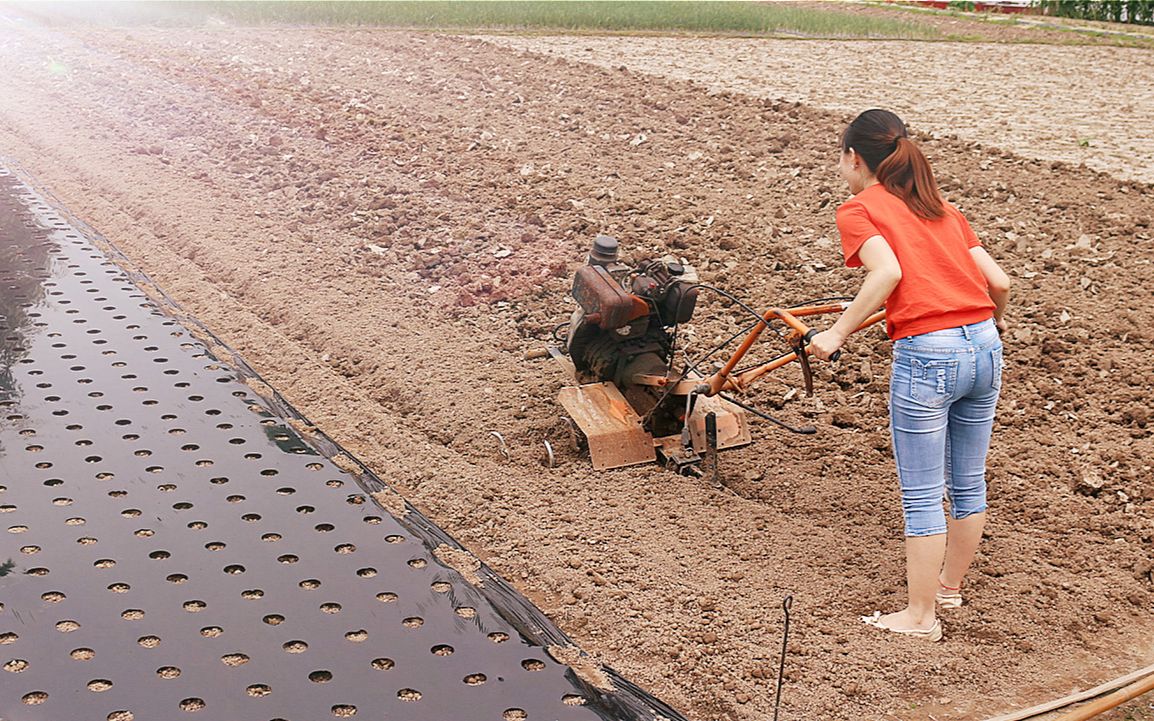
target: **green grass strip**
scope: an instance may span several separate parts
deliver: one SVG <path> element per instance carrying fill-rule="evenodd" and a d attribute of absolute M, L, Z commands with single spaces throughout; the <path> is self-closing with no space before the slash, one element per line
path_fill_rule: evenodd
<path fill-rule="evenodd" d="M 372 1 L 339 0 L 335 1 L 269 0 L 230 2 L 195 0 L 184 2 L 40 2 L 19 4 L 46 20 L 88 21 L 103 24 L 200 24 L 212 17 L 234 24 L 357 25 L 473 30 L 600 32 L 679 32 L 738 35 L 794 35 L 808 37 L 934 39 L 942 37 L 937 29 L 913 20 L 874 17 L 838 11 L 832 4 L 826 7 L 789 2 L 597 1 L 424 0 Z"/>

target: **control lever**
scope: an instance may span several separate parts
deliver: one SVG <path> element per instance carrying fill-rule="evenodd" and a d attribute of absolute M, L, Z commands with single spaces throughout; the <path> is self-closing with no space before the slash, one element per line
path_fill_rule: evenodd
<path fill-rule="evenodd" d="M 809 361 L 809 353 L 806 347 L 810 344 L 812 338 L 818 334 L 817 329 L 808 329 L 804 335 L 798 335 L 792 346 L 802 370 L 807 398 L 813 396 L 813 383 L 812 370 Z M 830 360 L 837 361 L 841 355 L 841 351 L 837 350 L 831 355 Z"/>

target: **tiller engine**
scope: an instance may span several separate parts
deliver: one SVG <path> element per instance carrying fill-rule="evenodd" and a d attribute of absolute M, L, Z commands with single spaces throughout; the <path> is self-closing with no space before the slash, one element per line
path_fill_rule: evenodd
<path fill-rule="evenodd" d="M 759 314 L 723 291 L 700 283 L 693 268 L 669 257 L 627 265 L 619 261 L 617 239 L 603 235 L 596 238 L 586 263 L 575 275 L 571 294 L 579 305 L 568 322 L 557 328 L 568 328 L 563 338 L 555 334 L 564 346 L 531 353 L 530 357 L 554 356 L 570 370 L 573 384 L 561 389 L 559 401 L 587 441 L 594 468 L 600 470 L 658 461 L 677 471 L 698 474 L 716 472 L 717 451 L 750 443 L 749 412 L 797 432 L 812 433 L 812 428 L 793 428 L 721 392 L 743 391 L 754 378 L 794 360 L 801 360 L 808 391 L 812 386 L 805 346 L 814 332 L 799 321 L 798 316 L 844 311 L 849 302 L 778 309 Z M 695 363 L 687 360 L 683 372 L 673 371 L 678 326 L 692 320 L 701 289 L 711 290 L 737 303 L 751 314 L 753 323 Z M 734 367 L 773 320 L 785 322 L 792 351 L 764 364 L 738 372 Z M 727 363 L 706 377 L 700 365 L 742 334 L 749 334 Z M 872 325 L 885 316 L 879 311 L 861 326 Z"/>
<path fill-rule="evenodd" d="M 565 344 L 579 385 L 563 388 L 559 400 L 586 437 L 596 470 L 655 461 L 659 451 L 665 461 L 680 468 L 697 465 L 710 447 L 704 419 L 713 412 L 716 424 L 716 449 L 744 445 L 752 441 L 743 410 L 720 398 L 699 397 L 692 392 L 701 377 L 685 378 L 681 388 L 669 388 L 675 327 L 692 319 L 699 292 L 694 268 L 667 260 L 648 260 L 634 268 L 618 263 L 618 242 L 609 236 L 596 237 L 587 264 L 575 274 L 572 293 L 579 305 L 571 318 Z"/>

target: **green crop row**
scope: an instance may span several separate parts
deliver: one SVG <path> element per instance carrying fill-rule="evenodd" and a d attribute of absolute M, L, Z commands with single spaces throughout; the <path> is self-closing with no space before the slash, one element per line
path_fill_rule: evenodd
<path fill-rule="evenodd" d="M 938 35 L 933 29 L 911 22 L 863 16 L 787 3 L 642 1 L 638 2 L 528 1 L 483 0 L 479 1 L 311 2 L 207 2 L 213 11 L 235 19 L 279 22 L 348 23 L 426 27 L 619 31 L 658 31 L 669 30 L 712 33 L 761 34 L 793 33 L 806 36 L 924 38 Z"/>
<path fill-rule="evenodd" d="M 201 24 L 212 18 L 232 24 L 365 25 L 418 28 L 533 31 L 656 32 L 666 31 L 742 35 L 790 35 L 807 37 L 933 39 L 942 37 L 936 28 L 916 21 L 872 16 L 840 11 L 833 5 L 823 7 L 793 3 L 663 1 L 659 0 L 616 2 L 586 1 L 435 0 L 363 1 L 351 0 L 319 1 L 283 0 L 229 1 L 193 0 L 186 2 L 34 2 L 14 3 L 47 22 L 92 22 L 102 24 L 157 24 L 180 25 Z"/>

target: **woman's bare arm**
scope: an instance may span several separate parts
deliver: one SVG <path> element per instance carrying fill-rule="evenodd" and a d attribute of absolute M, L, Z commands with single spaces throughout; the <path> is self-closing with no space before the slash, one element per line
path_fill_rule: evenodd
<path fill-rule="evenodd" d="M 1004 315 L 1008 302 L 1010 285 L 1010 280 L 1008 276 L 984 248 L 979 246 L 970 249 L 970 253 L 986 280 L 989 294 L 996 306 L 994 315 L 995 321 L 1000 331 L 1004 331 L 1006 327 Z"/>
<path fill-rule="evenodd" d="M 831 328 L 815 336 L 811 342 L 813 355 L 825 361 L 843 345 L 847 337 L 858 328 L 867 317 L 883 305 L 902 277 L 901 267 L 892 249 L 882 236 L 876 235 L 866 240 L 858 252 L 858 257 L 868 272 L 855 298 Z"/>

